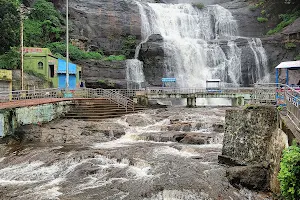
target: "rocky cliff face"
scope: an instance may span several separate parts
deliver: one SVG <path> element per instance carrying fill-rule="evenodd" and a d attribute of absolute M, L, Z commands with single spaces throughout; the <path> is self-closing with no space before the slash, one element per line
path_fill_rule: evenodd
<path fill-rule="evenodd" d="M 83 67 L 83 72 L 82 77 L 86 84 L 86 87 L 91 88 L 108 88 L 106 89 L 118 88 L 123 89 L 127 87 L 126 76 L 126 66 L 125 61 L 108 61 L 86 60 L 82 60 L 84 61 L 79 61 L 78 64 Z"/>
<path fill-rule="evenodd" d="M 124 48 L 124 42 L 129 35 L 137 37 L 136 44 L 141 41 L 141 18 L 138 7 L 133 0 L 75 0 L 69 2 L 71 25 L 71 38 L 79 46 L 87 50 L 103 50 L 105 54 L 122 54 Z M 257 19 L 261 14 L 261 8 L 251 12 L 249 5 L 254 2 L 242 0 L 172 0 L 140 0 L 143 2 L 180 3 L 204 3 L 205 5 L 214 4 L 218 4 L 230 10 L 238 23 L 239 31 L 239 36 L 250 37 L 257 37 L 262 38 L 263 44 L 267 53 L 269 61 L 269 68 L 272 73 L 271 77 L 274 77 L 274 67 L 283 61 L 290 60 L 294 60 L 296 56 L 300 53 L 299 41 L 296 41 L 297 47 L 292 49 L 285 49 L 285 37 L 280 34 L 270 37 L 265 36 L 266 32 L 278 22 L 278 18 L 271 18 L 268 23 L 259 23 Z M 144 71 L 147 82 L 152 85 L 160 85 L 160 79 L 163 75 L 163 61 L 164 53 L 161 47 L 160 41 L 151 40 L 143 44 L 140 53 L 139 59 L 143 61 L 146 66 Z M 63 14 L 65 11 L 65 0 L 52 0 Z M 254 69 L 252 61 L 245 57 L 242 62 L 242 66 L 247 65 Z M 269 6 L 277 13 L 276 15 L 280 14 L 280 9 L 273 5 Z M 94 73 L 86 72 L 93 77 L 86 77 L 90 80 L 99 78 L 92 75 Z M 247 84 L 247 77 L 242 77 L 243 81 Z M 243 74 L 251 73 L 244 68 Z M 102 68 L 103 64 L 96 66 L 92 64 L 95 67 Z M 250 50 L 243 49 L 243 54 Z M 289 9 L 283 5 L 281 9 Z M 131 49 L 131 56 L 134 52 L 134 49 Z M 87 64 L 86 70 L 90 68 Z M 104 76 L 109 77 L 109 73 Z"/>
<path fill-rule="evenodd" d="M 161 86 L 161 78 L 165 76 L 164 57 L 163 43 L 163 39 L 161 35 L 157 34 L 155 34 L 150 36 L 146 42 L 141 44 L 141 48 L 139 52 L 139 60 L 143 61 L 144 65 L 144 69 L 145 81 L 150 85 L 157 86 Z"/>
<path fill-rule="evenodd" d="M 86 49 L 101 49 L 107 54 L 122 54 L 123 44 L 126 37 L 130 35 L 135 36 L 139 42 L 141 33 L 140 14 L 137 6 L 134 1 L 116 0 L 88 0 L 90 1 L 82 0 L 75 0 L 73 1 L 69 1 L 69 9 L 71 24 L 70 38 L 81 42 Z M 65 0 L 54 0 L 54 2 L 63 13 L 65 12 Z"/>

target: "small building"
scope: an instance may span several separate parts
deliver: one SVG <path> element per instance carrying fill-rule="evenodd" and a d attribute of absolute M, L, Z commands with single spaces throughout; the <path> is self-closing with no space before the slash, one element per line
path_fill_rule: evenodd
<path fill-rule="evenodd" d="M 0 69 L 0 102 L 6 101 L 9 100 L 9 95 L 7 95 L 7 91 L 8 92 L 12 91 L 12 72 L 13 71 L 9 70 Z"/>
<path fill-rule="evenodd" d="M 0 69 L 0 92 L 4 92 L 11 91 L 12 89 L 12 72 L 13 71 L 9 70 Z"/>
<path fill-rule="evenodd" d="M 62 59 L 57 58 L 53 56 L 50 50 L 46 48 L 40 48 L 24 47 L 24 72 L 29 71 L 43 75 L 46 80 L 51 81 L 54 88 L 64 89 L 66 86 L 66 61 Z M 69 89 L 74 90 L 80 86 L 81 78 L 81 68 L 75 64 L 69 62 L 68 66 L 69 72 Z"/>

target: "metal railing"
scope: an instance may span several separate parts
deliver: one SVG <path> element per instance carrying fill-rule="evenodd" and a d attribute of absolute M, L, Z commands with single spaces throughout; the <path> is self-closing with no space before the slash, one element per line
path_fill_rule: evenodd
<path fill-rule="evenodd" d="M 97 89 L 85 88 L 74 90 L 70 91 L 72 97 L 67 99 L 82 98 L 103 98 L 108 100 L 116 104 L 121 107 L 123 107 L 126 109 L 126 113 L 130 108 L 134 111 L 135 106 L 133 100 L 126 96 L 120 93 L 116 90 Z M 56 99 L 60 98 L 63 99 L 65 91 L 58 89 L 39 89 L 37 90 L 28 90 L 12 91 L 8 91 L 0 92 L 0 103 L 9 102 L 14 102 L 21 101 L 26 103 L 26 100 L 40 99 L 42 103 L 42 99 L 51 99 L 55 98 Z"/>
<path fill-rule="evenodd" d="M 5 102 L 23 100 L 32 99 L 51 98 L 58 98 L 63 97 L 62 91 L 58 89 L 54 89 L 50 88 L 52 89 L 47 89 L 29 90 L 10 91 L 8 91 L 0 92 L 0 102 Z"/>
<path fill-rule="evenodd" d="M 145 92 L 147 95 L 160 94 L 209 94 L 213 93 L 222 94 L 235 94 L 252 93 L 254 89 L 254 88 L 245 87 L 219 88 L 214 89 L 200 88 L 172 88 L 156 87 L 152 87 L 150 88 L 146 88 Z"/>
<path fill-rule="evenodd" d="M 300 88 L 293 88 L 288 86 L 285 86 L 284 93 L 285 101 L 287 112 L 287 117 L 291 120 L 298 130 L 300 132 Z"/>

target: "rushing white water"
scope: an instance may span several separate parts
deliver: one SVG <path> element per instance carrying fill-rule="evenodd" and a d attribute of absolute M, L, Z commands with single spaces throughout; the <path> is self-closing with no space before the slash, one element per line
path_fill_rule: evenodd
<path fill-rule="evenodd" d="M 179 87 L 201 87 L 205 86 L 205 80 L 213 78 L 219 78 L 224 82 L 228 82 L 237 85 L 243 83 L 242 78 L 242 58 L 246 56 L 252 56 L 255 63 L 256 69 L 249 69 L 249 82 L 253 83 L 264 79 L 268 73 L 267 66 L 267 57 L 265 52 L 259 39 L 241 38 L 247 42 L 241 47 L 237 41 L 238 37 L 238 26 L 230 11 L 218 5 L 208 6 L 201 10 L 194 7 L 190 4 L 163 4 L 151 3 L 145 4 L 137 3 L 140 10 L 142 25 L 141 29 L 143 41 L 152 34 L 161 34 L 164 40 L 164 54 L 165 52 L 164 62 L 167 76 L 176 78 Z M 243 54 L 243 48 L 250 48 L 253 55 Z"/>
<path fill-rule="evenodd" d="M 126 69 L 127 67 L 126 74 L 127 84 L 127 88 L 136 89 L 138 89 L 142 87 L 142 84 L 145 80 L 143 70 L 143 63 L 137 59 L 129 59 L 127 60 L 126 61 Z"/>

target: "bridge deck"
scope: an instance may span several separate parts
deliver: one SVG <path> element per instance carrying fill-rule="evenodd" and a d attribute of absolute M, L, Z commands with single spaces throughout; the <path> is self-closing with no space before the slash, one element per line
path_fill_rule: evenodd
<path fill-rule="evenodd" d="M 32 99 L 20 100 L 12 101 L 8 102 L 0 103 L 0 110 L 3 109 L 13 108 L 24 107 L 39 105 L 53 103 L 65 101 L 81 100 L 82 99 L 86 100 L 89 98 L 40 98 L 38 99 Z M 97 99 L 95 98 L 94 98 L 92 99 Z M 101 99 L 100 97 L 99 99 Z"/>

